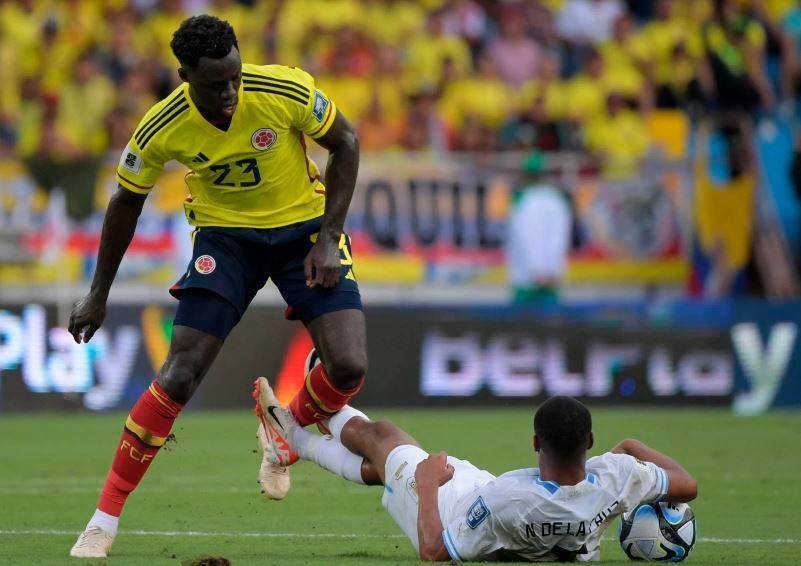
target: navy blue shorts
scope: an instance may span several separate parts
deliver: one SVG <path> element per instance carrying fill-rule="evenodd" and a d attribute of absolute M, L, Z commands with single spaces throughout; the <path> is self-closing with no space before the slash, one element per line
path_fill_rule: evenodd
<path fill-rule="evenodd" d="M 171 286 L 170 293 L 180 300 L 183 290 L 197 288 L 212 291 L 230 302 L 241 317 L 258 291 L 271 279 L 288 305 L 287 318 L 307 324 L 321 315 L 341 310 L 363 308 L 359 290 L 353 272 L 350 238 L 343 234 L 340 246 L 342 268 L 339 282 L 332 288 L 307 288 L 303 263 L 318 234 L 322 222 L 321 218 L 272 229 L 204 227 L 197 228 L 194 234 L 193 257 L 188 269 L 175 285 Z"/>

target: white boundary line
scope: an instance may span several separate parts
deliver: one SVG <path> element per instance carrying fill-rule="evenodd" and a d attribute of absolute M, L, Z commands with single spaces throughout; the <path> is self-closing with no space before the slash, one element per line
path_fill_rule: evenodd
<path fill-rule="evenodd" d="M 801 540 L 797 539 L 746 539 L 726 538 L 704 537 L 699 537 L 698 541 L 703 543 L 736 544 L 797 544 L 801 543 Z"/>
<path fill-rule="evenodd" d="M 280 532 L 238 532 L 186 531 L 131 530 L 123 530 L 118 534 L 132 536 L 202 537 L 241 538 L 307 538 L 330 539 L 399 539 L 406 538 L 405 535 L 396 534 L 338 533 L 302 533 Z M 715 544 L 801 544 L 801 539 L 751 539 L 700 537 L 697 542 Z M 78 535 L 81 531 L 71 530 L 47 529 L 0 529 L 0 535 Z M 604 540 L 616 540 L 607 536 Z"/>

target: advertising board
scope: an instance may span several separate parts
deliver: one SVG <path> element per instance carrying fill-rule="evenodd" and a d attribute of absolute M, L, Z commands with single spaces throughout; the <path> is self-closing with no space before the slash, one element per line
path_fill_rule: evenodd
<path fill-rule="evenodd" d="M 369 406 L 532 405 L 552 394 L 572 395 L 594 403 L 635 404 L 730 404 L 735 390 L 735 359 L 726 331 L 713 328 L 659 328 L 646 325 L 598 326 L 555 320 L 546 322 L 531 312 L 477 313 L 461 309 L 374 307 L 367 309 L 370 361 L 369 377 L 358 402 Z M 33 303 L 0 308 L 0 410 L 79 409 L 100 410 L 127 409 L 156 374 L 168 352 L 173 306 L 110 305 L 106 322 L 90 343 L 78 345 L 56 319 L 55 307 Z M 250 385 L 255 376 L 265 375 L 273 382 L 280 397 L 286 402 L 303 382 L 303 363 L 312 341 L 300 323 L 284 321 L 281 308 L 254 305 L 233 332 L 190 405 L 199 408 L 243 408 L 250 405 Z"/>

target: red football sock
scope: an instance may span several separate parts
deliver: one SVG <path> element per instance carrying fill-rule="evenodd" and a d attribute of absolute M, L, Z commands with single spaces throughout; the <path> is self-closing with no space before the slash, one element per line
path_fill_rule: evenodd
<path fill-rule="evenodd" d="M 172 400 L 155 380 L 141 396 L 129 414 L 110 470 L 97 505 L 97 509 L 114 516 L 120 516 L 124 504 L 128 496 L 138 485 L 161 446 L 165 443 L 174 422 L 184 405 Z"/>
<path fill-rule="evenodd" d="M 326 373 L 323 365 L 319 363 L 306 377 L 305 382 L 288 406 L 301 426 L 305 426 L 316 423 L 329 418 L 347 404 L 350 399 L 358 393 L 363 384 L 364 377 L 357 387 L 349 390 L 342 390 L 333 385 Z"/>

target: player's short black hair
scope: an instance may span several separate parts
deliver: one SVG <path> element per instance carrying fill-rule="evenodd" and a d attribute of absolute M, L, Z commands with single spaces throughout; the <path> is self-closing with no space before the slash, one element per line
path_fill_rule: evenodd
<path fill-rule="evenodd" d="M 572 463 L 582 457 L 587 447 L 587 439 L 592 430 L 592 421 L 590 412 L 585 405 L 573 398 L 564 396 L 556 396 L 548 399 L 537 409 L 534 419 L 534 431 L 540 441 L 541 445 L 546 452 L 560 463 Z"/>
<path fill-rule="evenodd" d="M 173 36 L 170 45 L 174 54 L 181 64 L 190 67 L 196 67 L 200 58 L 205 57 L 217 59 L 222 58 L 229 54 L 232 47 L 238 47 L 237 39 L 233 28 L 228 22 L 211 15 L 204 14 L 190 17 L 183 21 Z"/>

